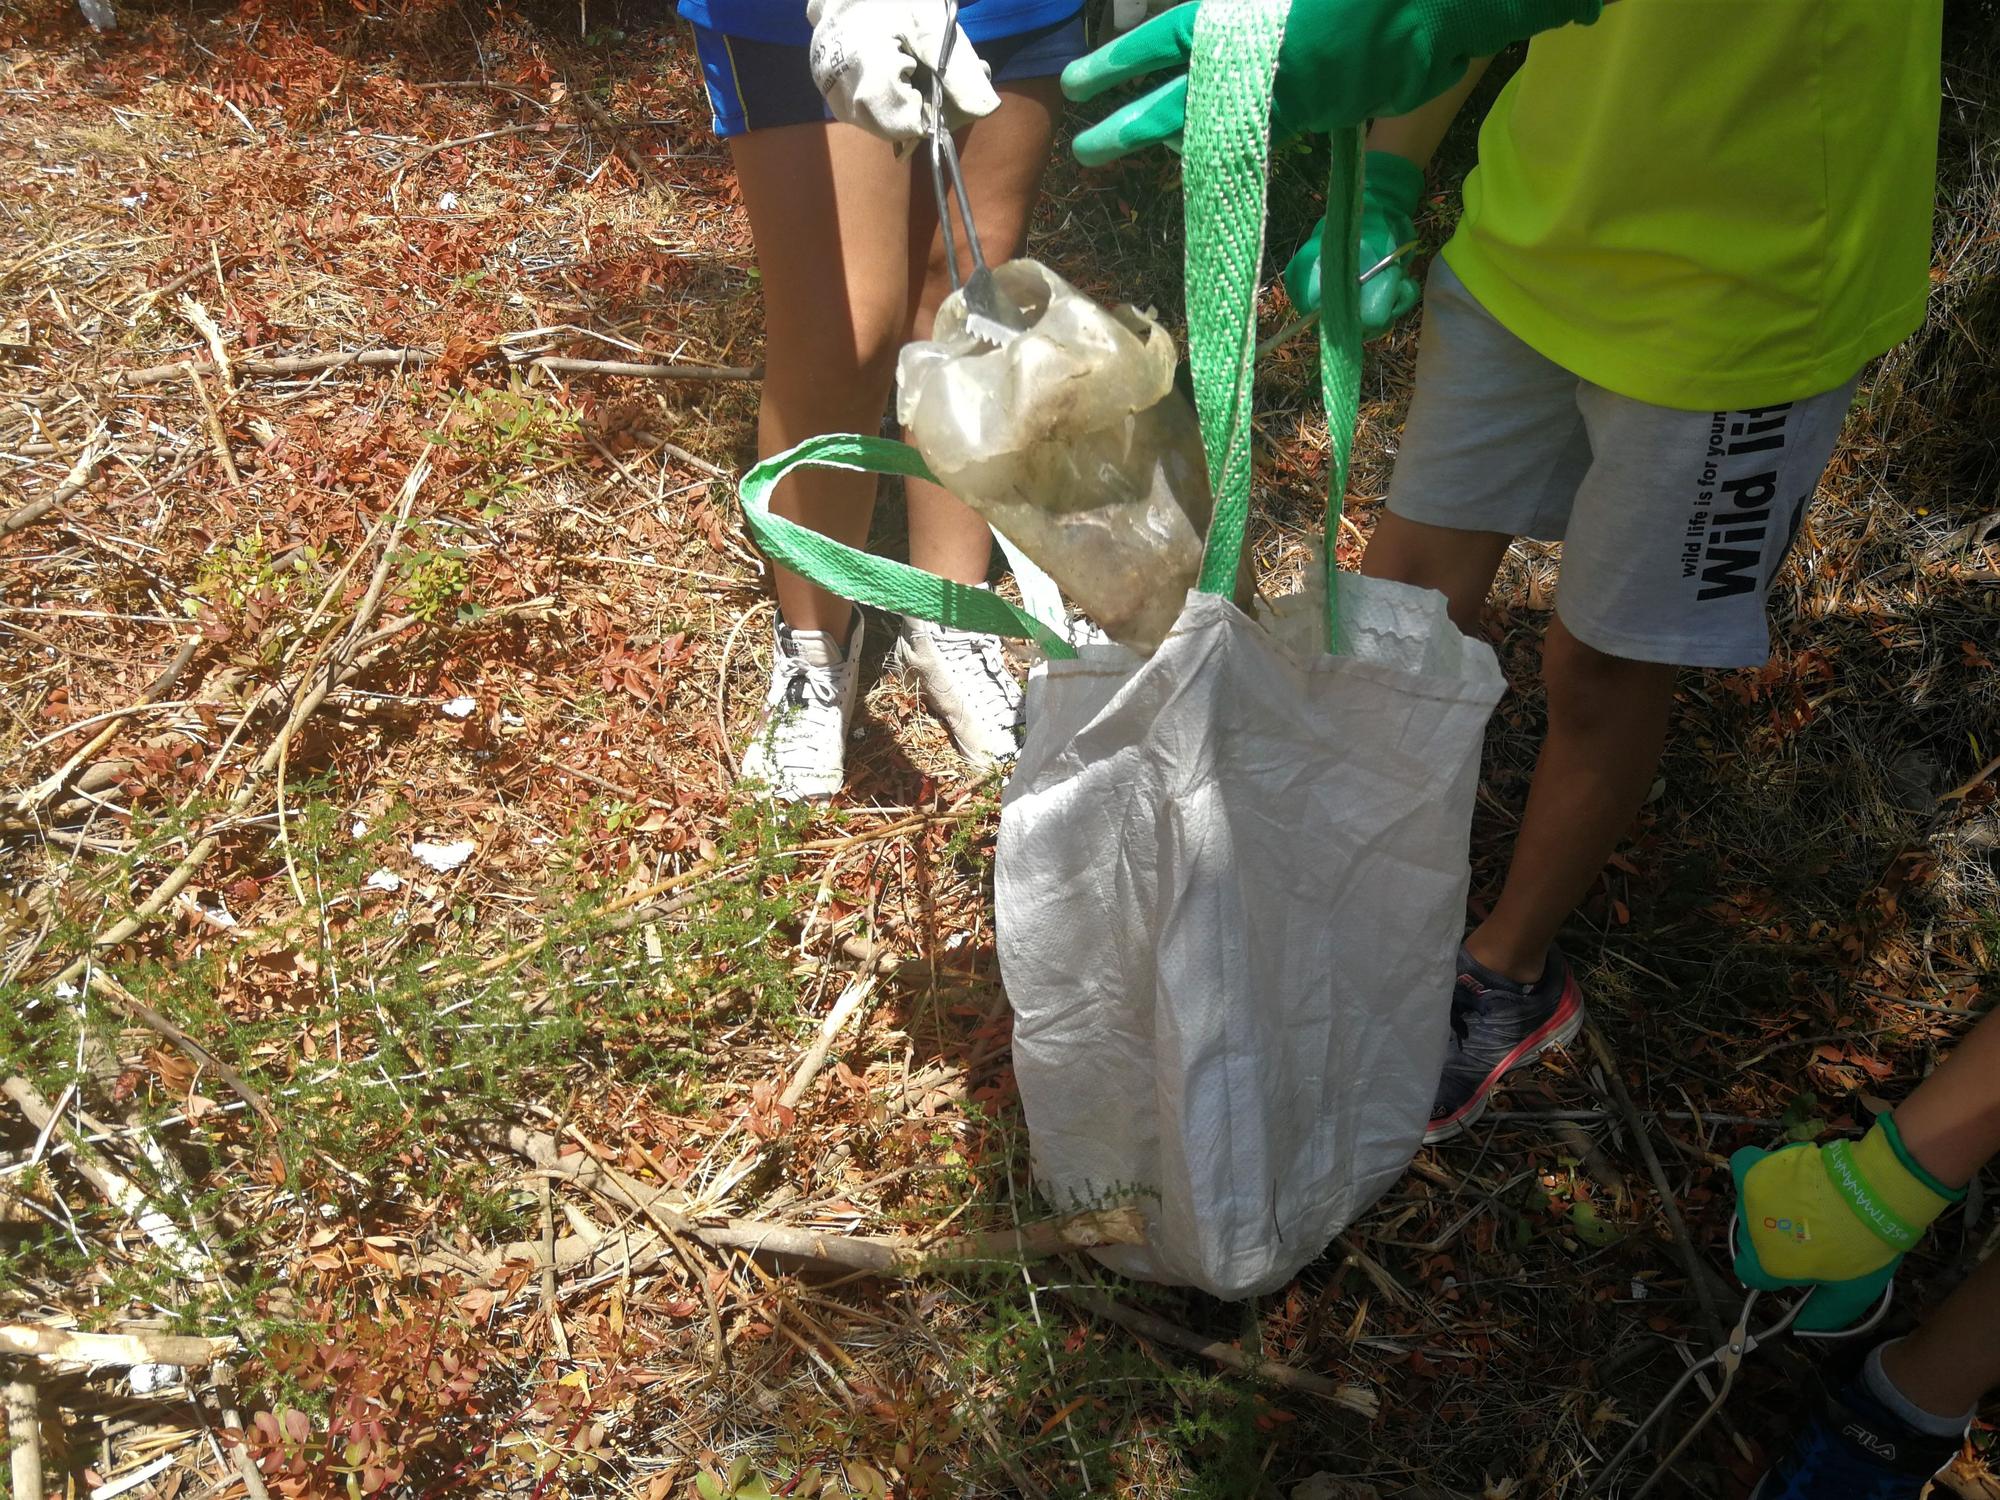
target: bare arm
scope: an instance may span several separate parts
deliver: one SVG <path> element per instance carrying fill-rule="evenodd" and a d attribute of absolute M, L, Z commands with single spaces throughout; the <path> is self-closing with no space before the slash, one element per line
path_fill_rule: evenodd
<path fill-rule="evenodd" d="M 1426 168 L 1461 107 L 1483 77 L 1491 58 L 1474 59 L 1460 83 L 1409 114 L 1374 120 L 1366 140 L 1368 149 L 1391 152 Z"/>
<path fill-rule="evenodd" d="M 1987 1016 L 1895 1111 L 1895 1120 L 1906 1146 L 1919 1163 L 1949 1187 L 1963 1186 L 2000 1148 L 2000 1069 L 2000 1012 Z"/>

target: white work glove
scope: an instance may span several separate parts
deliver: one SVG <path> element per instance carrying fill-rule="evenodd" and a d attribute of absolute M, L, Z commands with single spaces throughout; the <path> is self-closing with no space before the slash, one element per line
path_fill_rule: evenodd
<path fill-rule="evenodd" d="M 916 76 L 936 63 L 945 39 L 946 0 L 808 0 L 807 17 L 814 27 L 809 52 L 809 70 L 836 118 L 897 144 L 899 154 L 931 135 L 930 98 Z M 960 28 L 942 81 L 946 123 L 951 129 L 992 113 L 1001 103 L 989 80 L 989 70 Z"/>
<path fill-rule="evenodd" d="M 1159 13 L 1171 8 L 1182 0 L 1110 0 L 1109 29 L 1111 35 L 1118 35 L 1130 30 Z"/>

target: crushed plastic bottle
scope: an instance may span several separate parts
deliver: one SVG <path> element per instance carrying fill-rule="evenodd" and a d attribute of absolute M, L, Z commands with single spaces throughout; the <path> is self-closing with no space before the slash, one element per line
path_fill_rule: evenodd
<path fill-rule="evenodd" d="M 1027 315 L 1029 327 L 998 350 L 967 335 L 959 297 L 948 298 L 936 315 L 933 339 L 906 346 L 899 361 L 898 413 L 906 436 L 947 489 L 974 508 L 1038 565 L 1114 640 L 1148 654 L 1164 640 L 1197 577 L 1212 503 L 1198 419 L 1172 382 L 1177 359 L 1171 338 L 1155 319 L 1130 305 L 1107 310 L 1038 262 L 1021 258 L 994 269 L 1002 288 Z"/>

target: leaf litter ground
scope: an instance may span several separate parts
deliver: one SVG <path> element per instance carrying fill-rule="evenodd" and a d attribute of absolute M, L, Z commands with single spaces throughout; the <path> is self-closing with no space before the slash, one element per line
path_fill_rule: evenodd
<path fill-rule="evenodd" d="M 38 1364 L 45 1465 L 86 1488 L 142 1473 L 136 1494 L 1281 1494 L 1319 1472 L 1318 1496 L 1572 1495 L 1708 1333 L 1653 1178 L 1596 1057 L 1581 1047 L 1507 1090 L 1485 1126 L 1435 1151 L 1289 1289 L 1244 1307 L 1114 1283 L 1052 1241 L 1028 1181 L 989 906 L 997 784 L 966 775 L 905 682 L 874 674 L 836 808 L 779 814 L 734 796 L 731 769 L 768 669 L 768 609 L 729 486 L 753 440 L 759 321 L 755 265 L 688 42 L 664 11 L 226 4 L 127 8 L 115 36 L 43 2 L 4 19 L 0 300 L 0 759 L 6 883 L 0 890 L 0 1320 L 226 1343 L 223 1376 L 176 1344 L 189 1383 L 144 1393 L 117 1369 Z M 1566 937 L 1700 1261 L 1723 1266 L 1730 1150 L 1852 1126 L 1907 1089 L 1983 1008 L 1996 962 L 1996 599 L 2000 200 L 1991 9 L 1955 0 L 1934 315 L 1870 380 L 1776 599 L 1777 652 L 1764 670 L 1687 676 L 1661 784 Z M 1177 309 L 1178 239 L 1170 163 L 1054 169 L 1033 249 L 1095 294 Z M 1495 720 L 1475 834 L 1475 903 L 1492 899 L 1533 762 L 1554 550 L 1522 545 L 1508 559 L 1489 625 L 1515 687 Z M 1296 576 L 1319 507 L 1327 447 L 1305 343 L 1265 366 L 1257 556 L 1268 577 Z M 1678 1471 L 1688 1494 L 1725 1494 L 1758 1472 L 1804 1395 L 1775 1365 Z M 1351 562 L 1384 493 L 1415 349 L 1408 328 L 1373 349 L 1344 556 Z M 1947 1289 L 1992 1235 L 1983 1187 L 1906 1276 L 1906 1316 Z M 1288 247 L 1317 213 L 1309 151 L 1281 158 L 1272 243 Z M 1991 1496 L 1982 1429 L 1948 1483 Z M 901 545 L 891 494 L 878 540 Z"/>

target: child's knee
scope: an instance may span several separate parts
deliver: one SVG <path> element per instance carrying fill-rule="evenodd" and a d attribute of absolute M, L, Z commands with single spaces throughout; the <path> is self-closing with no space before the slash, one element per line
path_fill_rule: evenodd
<path fill-rule="evenodd" d="M 1625 721 L 1637 707 L 1651 708 L 1655 701 L 1670 698 L 1676 669 L 1671 665 L 1612 655 L 1577 639 L 1557 620 L 1551 624 L 1544 641 L 1543 677 L 1552 729 L 1585 729 Z"/>

